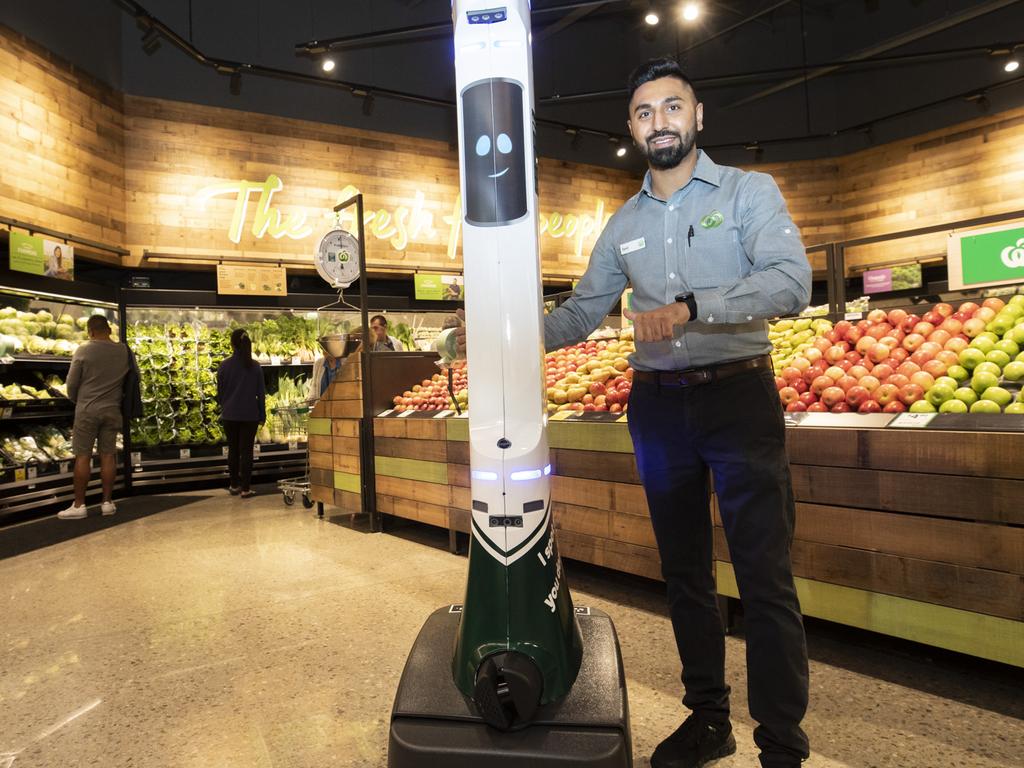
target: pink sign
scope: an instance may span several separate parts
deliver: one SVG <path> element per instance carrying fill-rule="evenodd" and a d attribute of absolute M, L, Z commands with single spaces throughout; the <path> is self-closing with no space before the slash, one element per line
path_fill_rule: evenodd
<path fill-rule="evenodd" d="M 863 273 L 863 289 L 865 294 L 868 294 L 891 291 L 893 288 L 892 282 L 893 274 L 891 268 L 882 268 L 884 269 L 868 270 Z"/>

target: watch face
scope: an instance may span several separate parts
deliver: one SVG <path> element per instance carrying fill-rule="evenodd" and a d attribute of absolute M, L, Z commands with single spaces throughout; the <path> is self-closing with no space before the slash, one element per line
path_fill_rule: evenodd
<path fill-rule="evenodd" d="M 325 234 L 319 243 L 315 257 L 315 264 L 318 272 L 323 279 L 334 287 L 347 287 L 359 277 L 359 243 L 351 233 L 341 229 L 336 229 Z"/>

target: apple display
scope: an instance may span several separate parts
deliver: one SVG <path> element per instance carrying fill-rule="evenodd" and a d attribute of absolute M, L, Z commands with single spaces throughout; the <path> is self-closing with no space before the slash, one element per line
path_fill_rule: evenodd
<path fill-rule="evenodd" d="M 939 407 L 939 413 L 967 413 L 969 409 L 968 404 L 963 401 L 956 399 L 943 402 Z"/>

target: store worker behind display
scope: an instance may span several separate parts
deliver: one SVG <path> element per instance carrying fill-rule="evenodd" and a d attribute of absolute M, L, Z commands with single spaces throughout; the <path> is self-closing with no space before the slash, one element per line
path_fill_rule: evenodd
<path fill-rule="evenodd" d="M 730 723 L 729 689 L 725 679 L 725 643 L 716 600 L 708 477 L 710 468 L 745 616 L 749 710 L 757 724 L 754 735 L 763 768 L 794 768 L 809 755 L 807 738 L 800 726 L 807 707 L 808 673 L 804 631 L 789 558 L 795 511 L 785 444 L 785 428 L 770 361 L 766 319 L 799 312 L 809 302 L 811 271 L 800 237 L 772 176 L 715 164 L 695 143 L 705 115 L 692 86 L 675 61 L 661 58 L 640 66 L 630 77 L 627 126 L 649 167 L 640 191 L 626 202 L 605 226 L 572 298 L 545 317 L 545 348 L 550 351 L 583 339 L 597 327 L 631 283 L 635 311 L 625 310 L 635 331 L 634 381 L 628 405 L 628 424 L 660 554 L 674 633 L 682 664 L 683 702 L 693 714 L 652 753 L 652 768 L 696 768 L 737 750 Z"/>
<path fill-rule="evenodd" d="M 72 439 L 72 449 L 75 457 L 74 474 L 74 502 L 70 507 L 58 513 L 60 519 L 84 518 L 87 514 L 86 497 L 94 446 L 99 447 L 102 493 L 101 513 L 110 516 L 117 511 L 112 496 L 116 470 L 117 433 L 121 431 L 124 418 L 138 415 L 135 406 L 141 404 L 137 390 L 138 382 L 137 369 L 128 346 L 111 340 L 111 327 L 104 315 L 92 315 L 86 323 L 89 341 L 75 349 L 67 379 L 68 397 L 75 405 Z M 125 385 L 131 371 L 133 375 L 128 392 Z M 127 413 L 122 413 L 126 404 L 129 409 Z"/>
<path fill-rule="evenodd" d="M 232 355 L 220 363 L 217 373 L 217 397 L 228 445 L 229 493 L 247 498 L 256 494 L 250 488 L 255 437 L 260 424 L 266 421 L 265 386 L 262 369 L 258 362 L 253 359 L 251 338 L 243 328 L 233 330 L 230 339 Z"/>
<path fill-rule="evenodd" d="M 370 319 L 372 351 L 376 352 L 393 351 L 405 351 L 404 345 L 398 339 L 393 336 L 388 335 L 388 322 L 384 315 L 377 314 Z"/>

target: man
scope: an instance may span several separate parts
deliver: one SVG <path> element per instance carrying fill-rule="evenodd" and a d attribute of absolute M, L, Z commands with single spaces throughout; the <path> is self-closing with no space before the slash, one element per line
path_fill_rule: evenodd
<path fill-rule="evenodd" d="M 545 346 L 549 351 L 585 338 L 618 302 L 626 285 L 632 283 L 636 350 L 628 423 L 660 553 L 674 632 L 683 667 L 684 703 L 693 714 L 656 748 L 650 763 L 655 768 L 697 768 L 737 750 L 729 721 L 729 692 L 724 673 L 724 638 L 716 601 L 708 479 L 711 470 L 745 615 L 750 713 L 758 723 L 754 735 L 763 768 L 792 768 L 808 755 L 808 741 L 799 725 L 806 710 L 808 679 L 805 641 L 789 556 L 795 512 L 784 442 L 784 426 L 770 362 L 766 318 L 799 312 L 809 300 L 810 269 L 799 235 L 772 177 L 717 165 L 696 146 L 696 134 L 702 129 L 703 107 L 676 61 L 661 58 L 640 66 L 630 77 L 628 128 L 650 167 L 641 189 L 612 217 L 595 246 L 586 272 L 568 301 L 545 318 Z"/>
<path fill-rule="evenodd" d="M 388 335 L 388 323 L 386 318 L 379 314 L 374 316 L 370 319 L 372 351 L 376 352 L 387 351 L 404 351 L 404 345 L 397 338 Z"/>
<path fill-rule="evenodd" d="M 117 434 L 122 428 L 122 405 L 124 397 L 124 383 L 131 367 L 128 347 L 111 340 L 111 327 L 103 315 L 93 315 L 88 319 L 87 328 L 89 341 L 75 350 L 66 383 L 69 399 L 76 404 L 71 447 L 75 455 L 74 476 L 74 504 L 57 514 L 60 519 L 77 519 L 87 516 L 86 490 L 91 472 L 91 460 L 94 444 L 98 443 L 101 468 L 102 495 L 101 514 L 110 516 L 116 512 L 112 494 L 116 471 L 115 459 Z"/>

